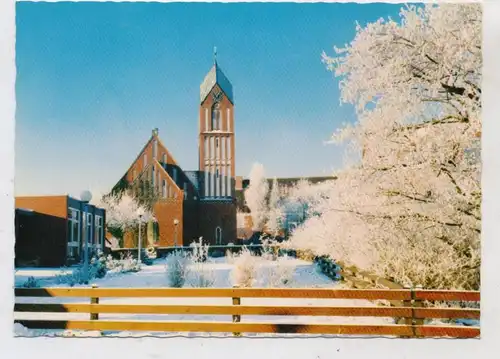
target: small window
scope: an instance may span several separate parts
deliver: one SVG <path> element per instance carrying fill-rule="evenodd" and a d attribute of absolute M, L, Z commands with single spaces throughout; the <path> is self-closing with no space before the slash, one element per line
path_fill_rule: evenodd
<path fill-rule="evenodd" d="M 185 181 L 183 185 L 184 195 L 184 199 L 187 200 L 188 194 L 188 187 L 186 182 Z"/>
<path fill-rule="evenodd" d="M 153 159 L 156 159 L 157 158 L 158 142 L 157 140 L 154 140 L 153 147 Z"/>
<path fill-rule="evenodd" d="M 216 176 L 218 179 L 219 175 L 219 171 L 220 170 L 216 169 Z"/>
<path fill-rule="evenodd" d="M 87 241 L 90 245 L 92 242 L 92 236 L 93 220 L 92 222 L 93 217 L 91 213 L 87 213 L 87 234 L 86 232 Z"/>
<path fill-rule="evenodd" d="M 217 103 L 213 106 L 212 111 L 212 130 L 219 130 L 220 124 L 220 113 L 219 104 Z"/>
<path fill-rule="evenodd" d="M 162 187 L 162 194 L 163 198 L 166 198 L 167 196 L 167 187 L 166 180 L 163 180 Z"/>
<path fill-rule="evenodd" d="M 216 245 L 220 245 L 222 242 L 222 229 L 220 227 L 216 227 L 215 234 Z"/>

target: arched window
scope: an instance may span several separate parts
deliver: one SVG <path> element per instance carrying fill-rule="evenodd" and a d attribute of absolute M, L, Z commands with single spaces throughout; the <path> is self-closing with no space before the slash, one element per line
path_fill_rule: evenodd
<path fill-rule="evenodd" d="M 219 130 L 220 128 L 220 118 L 221 116 L 220 111 L 220 107 L 219 103 L 216 103 L 212 108 L 212 130 Z"/>
<path fill-rule="evenodd" d="M 220 227 L 216 227 L 215 231 L 215 235 L 216 245 L 218 245 L 222 244 L 222 229 Z"/>
<path fill-rule="evenodd" d="M 166 198 L 167 196 L 167 187 L 166 180 L 163 180 L 162 187 L 162 194 L 163 198 Z"/>

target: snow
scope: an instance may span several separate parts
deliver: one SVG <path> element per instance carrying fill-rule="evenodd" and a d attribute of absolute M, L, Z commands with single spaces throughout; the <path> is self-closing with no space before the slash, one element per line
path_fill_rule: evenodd
<path fill-rule="evenodd" d="M 157 259 L 152 266 L 144 266 L 139 273 L 108 273 L 104 278 L 91 281 L 101 287 L 113 288 L 124 287 L 166 287 L 165 259 Z M 300 316 L 259 316 L 243 315 L 240 322 L 247 322 L 300 324 L 309 323 L 334 324 L 394 324 L 393 318 Z M 17 323 L 14 328 L 16 336 L 37 336 L 41 335 L 58 336 L 116 336 L 120 337 L 145 336 L 231 336 L 231 333 L 191 333 L 105 332 L 93 332 L 53 330 L 30 330 Z M 318 272 L 314 264 L 293 258 L 280 259 L 280 265 L 289 265 L 295 268 L 293 281 L 289 286 L 297 288 L 332 288 L 341 286 L 340 282 L 335 282 Z M 366 300 L 297 298 L 241 298 L 241 305 L 294 306 L 374 306 L 372 302 Z M 218 305 L 231 305 L 231 298 L 100 298 L 100 304 L 109 304 Z M 219 321 L 232 322 L 231 315 L 200 315 L 178 314 L 161 315 L 145 314 L 99 314 L 99 320 L 168 321 Z M 63 269 L 41 269 L 27 268 L 16 271 L 16 284 L 31 276 L 37 276 L 41 287 L 60 287 L 65 285 L 58 284 L 55 277 L 64 271 Z M 233 265 L 226 262 L 226 258 L 210 258 L 205 266 L 215 272 L 215 287 L 231 287 L 230 276 Z M 89 320 L 89 313 L 27 313 L 15 312 L 15 319 Z M 76 298 L 41 298 L 17 297 L 16 303 L 88 303 L 88 299 Z M 276 262 L 261 259 L 255 287 L 266 287 L 265 272 L 278 264 Z M 248 333 L 243 336 L 264 335 Z M 189 286 L 189 277 L 186 285 Z"/>

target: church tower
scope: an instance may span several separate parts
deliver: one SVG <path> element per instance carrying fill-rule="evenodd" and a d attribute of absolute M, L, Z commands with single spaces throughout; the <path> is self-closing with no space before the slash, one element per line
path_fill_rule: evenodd
<path fill-rule="evenodd" d="M 237 234 L 236 229 L 235 170 L 235 153 L 234 104 L 233 89 L 232 85 L 219 66 L 214 52 L 214 64 L 205 77 L 200 87 L 199 124 L 199 161 L 198 184 L 199 204 L 198 209 L 199 231 L 204 240 L 213 245 L 224 245 L 230 242 L 235 243 Z"/>
<path fill-rule="evenodd" d="M 206 76 L 200 87 L 199 139 L 199 170 L 202 175 L 200 195 L 201 199 L 232 200 L 234 195 L 235 161 L 234 122 L 234 102 L 232 85 L 220 68 L 214 54 L 214 64 Z"/>

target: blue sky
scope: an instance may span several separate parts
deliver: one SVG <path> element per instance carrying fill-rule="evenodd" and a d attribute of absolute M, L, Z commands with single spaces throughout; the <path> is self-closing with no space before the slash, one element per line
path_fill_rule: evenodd
<path fill-rule="evenodd" d="M 105 193 L 119 180 L 156 127 L 163 141 L 184 169 L 197 169 L 198 157 L 197 131 L 198 125 L 199 85 L 213 63 L 213 47 L 217 46 L 219 64 L 233 85 L 235 94 L 236 170 L 238 175 L 247 176 L 254 162 L 263 163 L 268 176 L 310 176 L 325 175 L 342 166 L 342 148 L 325 144 L 333 130 L 343 122 L 355 120 L 353 107 L 339 104 L 338 82 L 320 60 L 322 51 L 333 54 L 333 45 L 342 46 L 354 38 L 356 20 L 363 24 L 388 16 L 397 17 L 401 4 L 244 4 L 179 3 L 175 4 L 145 3 L 23 3 L 17 3 L 16 25 L 17 101 L 16 126 L 16 166 L 15 195 L 69 194 L 77 196 L 84 188 L 98 194 Z"/>

